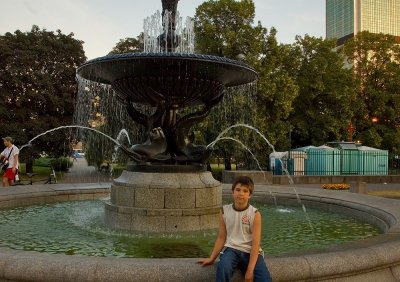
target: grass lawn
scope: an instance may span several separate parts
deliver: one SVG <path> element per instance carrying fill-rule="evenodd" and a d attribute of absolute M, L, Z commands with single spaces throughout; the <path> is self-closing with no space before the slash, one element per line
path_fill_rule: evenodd
<path fill-rule="evenodd" d="M 219 167 L 218 164 L 212 163 L 211 165 L 211 169 L 214 171 L 220 171 L 225 170 L 225 165 L 223 164 L 219 164 Z M 231 164 L 232 170 L 236 170 L 236 164 L 233 163 Z"/>
<path fill-rule="evenodd" d="M 42 182 L 44 183 L 49 177 L 51 173 L 53 173 L 50 167 L 40 166 L 33 166 L 33 173 L 35 174 L 32 178 L 33 183 L 38 182 Z M 23 183 L 28 183 L 30 180 L 29 176 L 26 173 L 25 163 L 20 163 L 19 175 L 20 179 Z M 57 173 L 57 177 L 58 179 L 60 174 L 58 171 Z"/>

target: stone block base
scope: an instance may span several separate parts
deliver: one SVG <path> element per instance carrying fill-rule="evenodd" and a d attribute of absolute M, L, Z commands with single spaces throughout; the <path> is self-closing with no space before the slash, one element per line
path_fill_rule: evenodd
<path fill-rule="evenodd" d="M 219 211 L 222 204 L 222 188 L 220 183 L 213 178 L 210 172 L 199 172 L 167 173 L 163 172 L 159 173 L 124 171 L 122 175 L 114 181 L 111 187 L 111 193 L 110 202 L 106 203 L 105 212 L 105 221 L 110 228 L 131 231 L 158 232 L 173 232 L 192 231 L 214 229 L 218 227 L 218 221 Z"/>

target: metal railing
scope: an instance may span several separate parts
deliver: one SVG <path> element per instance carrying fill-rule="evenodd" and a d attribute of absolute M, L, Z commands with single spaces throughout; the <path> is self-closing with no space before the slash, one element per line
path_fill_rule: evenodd
<path fill-rule="evenodd" d="M 288 152 L 287 157 L 275 160 L 274 166 L 270 168 L 276 175 L 285 174 L 286 169 L 290 175 L 377 175 L 400 174 L 400 156 L 388 153 L 388 151 L 380 150 L 319 150 L 310 150 L 306 152 L 293 150 Z"/>

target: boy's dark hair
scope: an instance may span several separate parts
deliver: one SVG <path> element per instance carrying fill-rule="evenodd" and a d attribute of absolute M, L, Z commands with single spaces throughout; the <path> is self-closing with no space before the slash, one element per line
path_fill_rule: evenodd
<path fill-rule="evenodd" d="M 252 179 L 248 176 L 238 176 L 234 181 L 232 185 L 232 191 L 234 191 L 236 185 L 240 183 L 242 185 L 248 187 L 249 191 L 250 189 L 250 194 L 252 194 L 254 190 L 254 183 Z"/>

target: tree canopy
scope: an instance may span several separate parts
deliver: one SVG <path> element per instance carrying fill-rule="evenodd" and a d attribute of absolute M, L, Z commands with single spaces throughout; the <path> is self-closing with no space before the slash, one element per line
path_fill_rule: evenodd
<path fill-rule="evenodd" d="M 245 0 L 241 1 L 225 0 L 219 1 L 208 1 L 201 4 L 196 10 L 195 18 L 196 52 L 225 57 L 242 61 L 256 68 L 260 66 L 259 58 L 263 48 L 265 40 L 268 36 L 267 30 L 260 25 L 262 24 L 253 25 L 255 13 L 255 9 L 253 1 Z M 257 110 L 255 96 L 257 95 L 255 87 L 240 87 L 235 89 L 231 89 L 225 93 L 224 101 L 213 110 L 205 122 L 200 126 L 203 133 L 203 139 L 207 143 L 214 141 L 218 134 L 230 126 L 240 123 L 244 123 L 255 127 Z M 240 143 L 230 141 L 219 144 L 215 147 L 217 153 L 225 158 L 225 162 L 229 167 L 229 162 L 231 158 L 244 158 L 249 160 L 252 158 L 246 158 L 247 152 L 242 148 Z M 247 128 L 238 128 L 226 134 L 248 146 L 252 145 L 253 153 L 263 146 L 261 143 L 253 142 L 256 138 Z M 248 134 L 241 133 L 246 131 Z M 264 148 L 268 144 L 264 144 Z M 260 146 L 253 146 L 256 144 Z"/>
<path fill-rule="evenodd" d="M 144 45 L 143 36 L 143 31 L 137 38 L 133 38 L 129 37 L 124 39 L 120 39 L 120 40 L 112 50 L 109 54 L 116 54 L 142 52 L 143 50 L 143 43 Z"/>
<path fill-rule="evenodd" d="M 2 135 L 12 135 L 18 144 L 25 144 L 37 135 L 57 126 L 71 124 L 74 110 L 74 100 L 77 90 L 75 76 L 76 68 L 86 60 L 81 41 L 74 38 L 74 34 L 65 35 L 59 30 L 55 32 L 43 30 L 34 25 L 30 32 L 22 32 L 18 30 L 13 33 L 7 33 L 0 37 L 0 121 L 3 125 Z M 55 156 L 59 156 L 69 149 L 69 144 L 66 140 L 66 131 L 46 135 L 35 141 L 34 148 L 38 151 L 44 151 Z"/>
<path fill-rule="evenodd" d="M 400 116 L 399 112 L 400 106 L 400 46 L 398 45 L 394 36 L 382 34 L 374 34 L 366 31 L 360 33 L 353 39 L 348 41 L 343 48 L 343 52 L 347 56 L 349 64 L 354 75 L 355 87 L 355 101 L 353 104 L 353 114 L 352 119 L 355 129 L 354 139 L 361 140 L 362 144 L 398 152 L 400 151 Z"/>
<path fill-rule="evenodd" d="M 354 101 L 352 78 L 352 71 L 344 66 L 345 58 L 335 50 L 335 41 L 311 37 L 307 35 L 303 38 L 298 36 L 293 46 L 296 51 L 299 65 L 295 75 L 296 79 L 296 83 L 299 89 L 299 94 L 295 100 L 293 110 L 290 115 L 290 118 L 293 129 L 294 146 L 299 147 L 311 145 L 322 145 L 329 141 L 347 140 L 348 136 L 347 132 L 352 112 L 351 106 Z"/>

